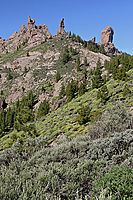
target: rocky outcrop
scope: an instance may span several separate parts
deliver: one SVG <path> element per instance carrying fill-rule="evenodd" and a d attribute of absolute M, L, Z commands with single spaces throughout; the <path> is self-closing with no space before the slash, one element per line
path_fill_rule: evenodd
<path fill-rule="evenodd" d="M 119 52 L 118 48 L 117 50 L 113 43 L 113 39 L 114 33 L 113 29 L 109 26 L 108 26 L 102 31 L 101 36 L 101 45 L 103 45 L 106 53 L 108 56 L 117 55 L 121 53 L 122 52 Z"/>
<path fill-rule="evenodd" d="M 25 25 L 22 24 L 20 28 L 19 34 L 20 33 L 21 34 L 25 34 L 27 30 L 25 26 Z"/>
<path fill-rule="evenodd" d="M 104 45 L 109 43 L 113 43 L 113 37 L 114 33 L 113 29 L 109 26 L 108 26 L 102 31 L 101 36 L 101 43 Z"/>
<path fill-rule="evenodd" d="M 57 34 L 58 35 L 63 35 L 65 33 L 65 29 L 64 18 L 62 18 L 62 20 L 60 22 L 59 28 Z"/>
<path fill-rule="evenodd" d="M 30 18 L 30 15 L 28 18 L 27 24 L 25 27 L 23 24 L 20 28 L 19 32 L 14 32 L 6 41 L 1 38 L 0 39 L 0 53 L 3 53 L 12 52 L 18 49 L 26 44 L 27 44 L 27 46 L 31 47 L 46 41 L 48 39 L 52 38 L 52 36 L 49 32 L 47 26 L 43 24 L 38 26 L 35 25 L 35 20 Z"/>
<path fill-rule="evenodd" d="M 30 18 L 30 17 L 29 15 L 27 25 L 27 30 L 30 32 L 34 27 L 35 29 L 35 20 Z"/>
<path fill-rule="evenodd" d="M 113 43 L 108 43 L 104 45 L 104 50 L 105 48 L 106 55 L 110 56 L 114 55 L 118 55 L 122 53 L 115 47 Z"/>

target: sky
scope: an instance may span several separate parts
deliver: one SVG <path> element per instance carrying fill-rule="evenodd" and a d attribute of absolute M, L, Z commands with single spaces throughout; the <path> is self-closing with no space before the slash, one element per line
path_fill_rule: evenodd
<path fill-rule="evenodd" d="M 114 36 L 114 44 L 118 49 L 128 53 L 133 54 L 133 0 L 79 0 L 0 0 L 0 4 L 1 8 L 0 13 L 0 36 L 6 39 L 14 32 L 19 30 L 20 26 L 27 23 L 28 16 L 36 20 L 36 25 L 42 24 L 46 24 L 48 27 L 50 32 L 54 35 L 56 34 L 61 18 L 65 17 L 65 30 L 69 32 L 70 31 L 76 34 L 81 36 L 83 39 L 88 40 L 95 36 L 98 43 L 100 40 L 100 35 L 102 30 L 108 25 L 112 27 L 115 33 Z"/>

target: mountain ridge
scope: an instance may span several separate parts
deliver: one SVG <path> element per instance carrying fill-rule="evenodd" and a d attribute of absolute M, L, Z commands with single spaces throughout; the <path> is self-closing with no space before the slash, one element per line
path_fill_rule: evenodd
<path fill-rule="evenodd" d="M 46 40 L 51 38 L 56 36 L 65 34 L 65 27 L 64 18 L 61 19 L 58 30 L 57 29 L 57 34 L 54 36 L 48 31 L 48 27 L 44 24 L 38 25 L 38 27 L 35 23 L 35 21 L 33 18 L 32 20 L 30 16 L 29 15 L 28 20 L 26 25 L 21 25 L 19 31 L 17 32 L 12 33 L 12 35 L 7 39 L 6 40 L 1 37 L 0 38 L 0 53 L 5 53 L 12 52 L 18 49 L 26 44 L 30 47 L 29 48 L 39 44 L 46 41 Z M 115 47 L 112 42 L 113 42 L 113 36 L 114 32 L 112 28 L 109 26 L 108 26 L 102 31 L 101 36 L 101 40 L 99 44 L 104 45 L 107 53 L 110 53 L 110 55 L 120 53 Z M 95 37 L 90 40 L 92 43 L 96 43 L 96 39 Z"/>

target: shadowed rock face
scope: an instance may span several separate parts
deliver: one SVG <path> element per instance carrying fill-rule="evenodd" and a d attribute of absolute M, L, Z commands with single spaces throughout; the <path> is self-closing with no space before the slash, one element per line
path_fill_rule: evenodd
<path fill-rule="evenodd" d="M 64 18 L 63 17 L 60 23 L 59 29 L 57 33 L 57 35 L 61 34 L 61 35 L 65 33 L 64 27 L 65 28 L 64 22 Z"/>
<path fill-rule="evenodd" d="M 101 42 L 104 46 L 105 45 L 109 43 L 112 43 L 113 41 L 113 37 L 114 33 L 113 29 L 109 26 L 107 27 L 102 31 L 101 36 Z"/>

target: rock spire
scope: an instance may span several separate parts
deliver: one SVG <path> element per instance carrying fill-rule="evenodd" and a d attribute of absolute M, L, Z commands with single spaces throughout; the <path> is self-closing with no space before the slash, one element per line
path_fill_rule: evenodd
<path fill-rule="evenodd" d="M 108 26 L 102 31 L 101 36 L 101 42 L 104 46 L 105 45 L 109 43 L 113 43 L 113 37 L 114 33 L 113 29 L 109 26 Z"/>
<path fill-rule="evenodd" d="M 60 22 L 59 28 L 57 34 L 57 35 L 61 34 L 62 36 L 65 32 L 65 28 L 64 19 L 63 17 Z"/>

